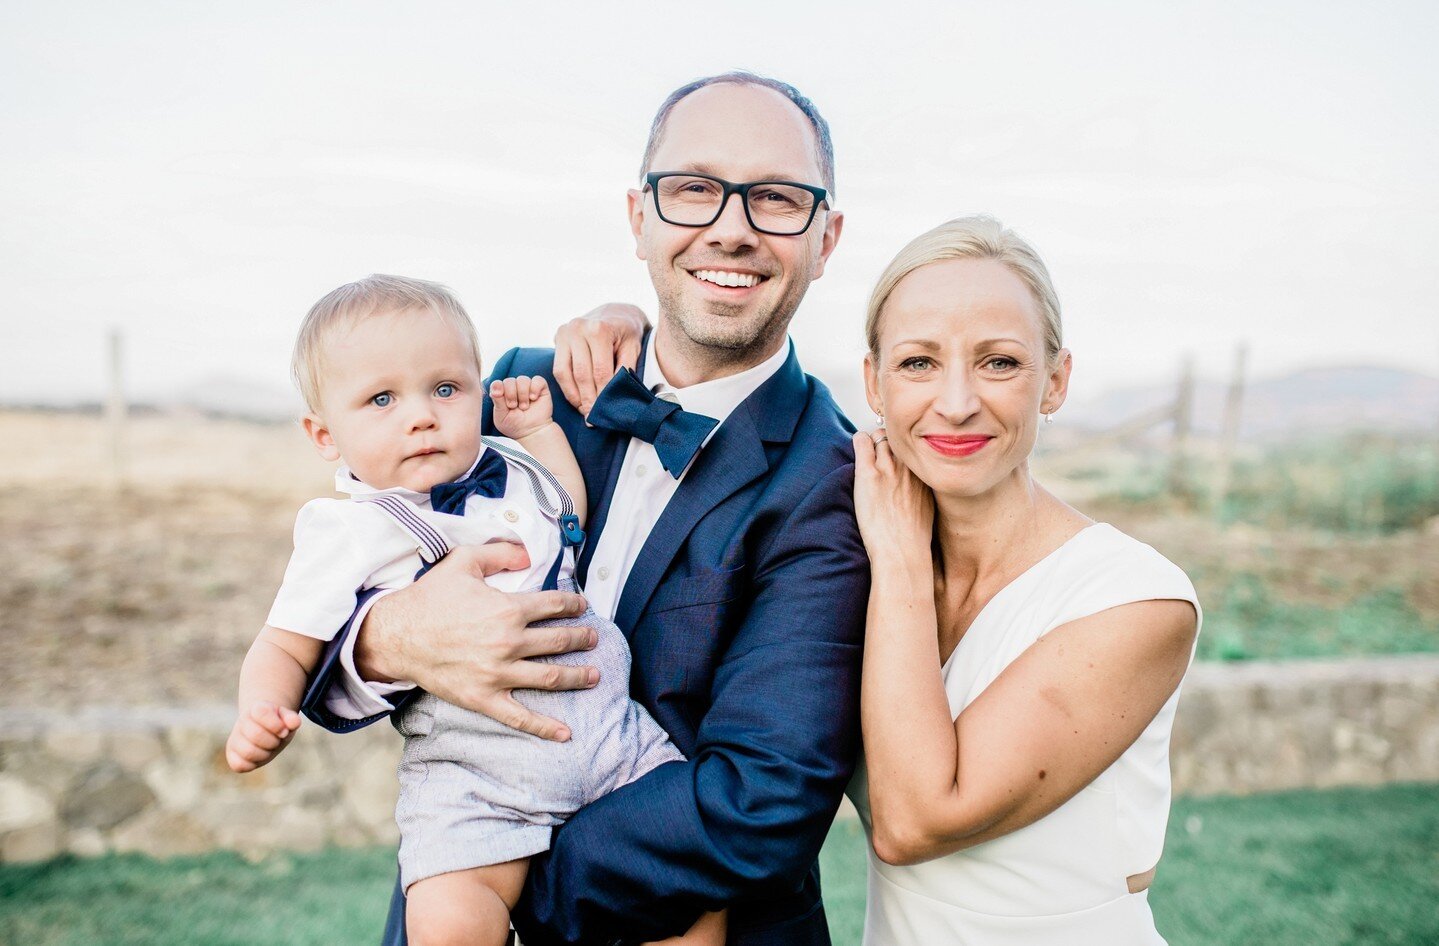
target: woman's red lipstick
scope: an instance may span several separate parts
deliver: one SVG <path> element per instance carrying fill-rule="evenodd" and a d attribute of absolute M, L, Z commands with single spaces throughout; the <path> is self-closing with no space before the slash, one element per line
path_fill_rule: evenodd
<path fill-rule="evenodd" d="M 947 456 L 968 456 L 977 452 L 989 443 L 993 438 L 983 435 L 947 436 L 927 435 L 922 438 L 932 448 L 942 455 Z"/>

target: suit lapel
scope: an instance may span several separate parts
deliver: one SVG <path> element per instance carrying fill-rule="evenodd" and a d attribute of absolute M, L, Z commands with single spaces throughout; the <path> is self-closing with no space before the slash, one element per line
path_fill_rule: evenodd
<path fill-rule="evenodd" d="M 625 629 L 633 628 L 673 560 L 702 517 L 735 493 L 769 471 L 764 442 L 788 442 L 807 401 L 807 384 L 792 348 L 783 366 L 734 410 L 701 451 L 651 531 L 630 572 L 616 610 L 615 623 Z"/>
<path fill-rule="evenodd" d="M 632 628 L 679 549 L 701 518 L 721 502 L 768 470 L 768 463 L 749 412 L 741 406 L 724 422 L 694 462 L 652 529 L 629 574 L 616 611 L 615 622 L 622 628 Z"/>

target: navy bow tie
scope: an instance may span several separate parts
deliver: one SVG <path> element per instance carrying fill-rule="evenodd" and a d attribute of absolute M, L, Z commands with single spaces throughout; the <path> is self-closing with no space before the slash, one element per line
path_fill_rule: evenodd
<path fill-rule="evenodd" d="M 507 464 L 498 451 L 487 448 L 480 461 L 469 475 L 457 481 L 438 484 L 430 488 L 431 506 L 435 511 L 463 516 L 466 501 L 469 496 L 477 494 L 492 498 L 502 498 L 505 492 L 507 480 Z"/>
<path fill-rule="evenodd" d="M 625 434 L 653 444 L 663 467 L 677 480 L 719 421 L 704 415 L 682 410 L 678 404 L 657 397 L 643 385 L 630 369 L 622 367 L 613 377 L 599 395 L 586 419 L 594 427 Z"/>

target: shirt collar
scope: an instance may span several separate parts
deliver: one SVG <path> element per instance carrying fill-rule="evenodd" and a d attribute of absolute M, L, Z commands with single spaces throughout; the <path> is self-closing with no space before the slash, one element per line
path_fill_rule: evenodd
<path fill-rule="evenodd" d="M 335 472 L 335 486 L 336 492 L 347 494 L 356 500 L 387 495 L 398 496 L 422 507 L 427 507 L 431 504 L 429 492 L 422 493 L 400 486 L 381 489 L 373 487 L 356 477 L 347 464 L 342 464 Z M 457 482 L 469 476 L 478 466 L 486 451 L 490 448 L 482 443 L 481 448 L 474 461 L 464 473 L 450 482 Z"/>
<path fill-rule="evenodd" d="M 646 356 L 642 381 L 648 389 L 658 396 L 672 394 L 684 410 L 708 416 L 722 422 L 751 394 L 780 369 L 788 358 L 793 343 L 787 337 L 785 343 L 769 358 L 757 365 L 736 374 L 680 388 L 672 386 L 664 376 L 652 347 Z"/>

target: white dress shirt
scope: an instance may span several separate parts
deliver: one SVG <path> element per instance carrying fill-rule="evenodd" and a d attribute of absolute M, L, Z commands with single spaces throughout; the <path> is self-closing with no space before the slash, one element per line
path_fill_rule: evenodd
<path fill-rule="evenodd" d="M 613 621 L 626 580 L 647 538 L 689 469 L 677 479 L 662 467 L 654 445 L 634 437 L 630 440 L 611 500 L 606 522 L 588 566 L 584 593 L 591 607 L 600 615 Z M 738 405 L 779 370 L 789 355 L 790 345 L 786 342 L 768 360 L 737 374 L 680 388 L 668 384 L 657 358 L 652 351 L 645 362 L 642 383 L 659 397 L 677 402 L 683 410 L 715 418 L 721 426 Z M 719 429 L 718 424 L 705 440 L 706 445 Z"/>
<path fill-rule="evenodd" d="M 589 564 L 584 593 L 591 607 L 600 615 L 612 621 L 628 575 L 650 533 L 684 477 L 675 478 L 661 464 L 653 445 L 637 438 L 630 439 L 611 500 L 605 525 Z M 642 381 L 655 395 L 677 402 L 684 410 L 712 417 L 720 422 L 706 440 L 707 444 L 734 409 L 780 369 L 788 357 L 792 345 L 787 339 L 773 355 L 758 365 L 733 375 L 680 388 L 669 385 L 653 349 L 646 356 Z M 358 719 L 393 709 L 386 696 L 414 687 L 411 683 L 382 684 L 363 681 L 355 667 L 353 653 L 356 635 L 352 633 L 342 645 L 340 691 L 332 688 L 326 706 L 339 717 Z M 385 591 L 368 600 L 356 616 L 356 626 Z"/>

